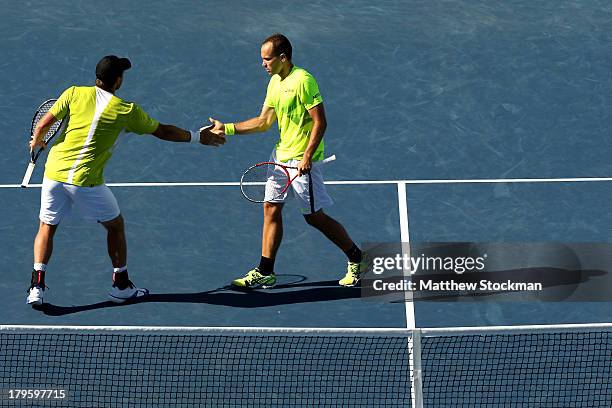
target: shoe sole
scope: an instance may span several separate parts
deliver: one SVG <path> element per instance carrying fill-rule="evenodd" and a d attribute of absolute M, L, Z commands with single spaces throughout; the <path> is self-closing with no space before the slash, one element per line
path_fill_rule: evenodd
<path fill-rule="evenodd" d="M 259 284 L 246 287 L 244 288 L 253 289 L 268 289 L 272 288 L 277 285 L 275 283 L 273 284 Z"/>
<path fill-rule="evenodd" d="M 360 285 L 361 279 L 358 279 L 358 280 L 351 284 L 343 284 L 339 282 L 339 285 L 345 287 L 354 287 Z"/>
<path fill-rule="evenodd" d="M 244 286 L 236 284 L 232 282 L 232 286 L 243 289 L 260 289 L 260 288 L 264 289 L 268 289 L 272 288 L 276 286 L 276 283 L 272 284 L 257 284 L 249 286 Z"/>

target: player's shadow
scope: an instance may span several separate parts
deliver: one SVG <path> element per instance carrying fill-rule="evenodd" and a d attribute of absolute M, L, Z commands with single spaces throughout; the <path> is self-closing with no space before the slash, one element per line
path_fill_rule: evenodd
<path fill-rule="evenodd" d="M 255 308 L 358 298 L 364 295 L 359 287 L 349 288 L 339 286 L 337 280 L 308 282 L 303 275 L 278 275 L 279 283 L 273 289 L 243 290 L 230 286 L 221 287 L 213 290 L 193 293 L 154 293 L 144 298 L 120 304 L 116 304 L 109 301 L 77 306 L 62 306 L 46 303 L 35 308 L 50 316 L 60 316 L 98 309 L 124 306 L 139 303 L 199 303 L 242 308 Z M 546 276 L 552 276 L 552 279 L 543 279 L 544 289 L 557 288 L 562 290 L 557 293 L 537 295 L 528 300 L 558 301 L 573 293 L 578 285 L 596 277 L 607 275 L 607 271 L 597 270 L 567 270 L 552 268 L 529 268 L 516 270 L 498 271 L 493 275 L 499 280 L 533 281 L 535 271 L 546 272 Z M 488 293 L 454 294 L 449 293 L 437 294 L 420 293 L 414 299 L 420 301 L 455 301 L 461 297 L 484 298 L 515 292 L 511 291 L 496 291 Z M 475 282 L 493 276 L 486 273 L 476 273 L 463 280 Z M 458 277 L 453 274 L 433 275 L 427 277 L 437 281 L 449 280 Z M 392 303 L 405 301 L 402 294 L 402 300 L 386 299 Z M 366 296 L 384 296 L 384 293 L 377 294 L 365 293 Z"/>
<path fill-rule="evenodd" d="M 286 277 L 297 278 L 290 282 L 281 283 L 270 289 L 250 290 L 246 289 L 242 290 L 228 285 L 223 287 L 208 291 L 191 293 L 153 293 L 146 297 L 121 304 L 116 304 L 109 301 L 86 305 L 74 306 L 62 306 L 46 303 L 35 308 L 50 316 L 60 316 L 104 308 L 117 307 L 139 303 L 200 303 L 241 308 L 255 308 L 295 304 L 358 298 L 362 295 L 359 287 L 349 288 L 339 286 L 337 280 L 307 282 L 305 277 L 297 275 L 279 275 L 279 278 L 286 281 Z"/>

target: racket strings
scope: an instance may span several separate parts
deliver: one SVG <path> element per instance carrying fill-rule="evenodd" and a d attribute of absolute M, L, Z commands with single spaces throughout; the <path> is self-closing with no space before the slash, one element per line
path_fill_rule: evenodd
<path fill-rule="evenodd" d="M 241 189 L 246 198 L 252 201 L 259 202 L 270 201 L 283 194 L 289 182 L 289 180 L 284 169 L 280 166 L 270 163 L 257 165 L 252 167 L 243 174 L 241 181 Z"/>
<path fill-rule="evenodd" d="M 32 127 L 31 132 L 32 130 L 32 134 L 38 123 L 51 108 L 54 104 L 56 100 L 50 100 L 41 105 L 36 113 L 32 122 Z M 53 123 L 48 130 L 43 138 L 46 143 L 50 138 L 54 136 L 61 126 L 63 121 L 59 120 Z"/>
<path fill-rule="evenodd" d="M 43 146 L 30 150 L 30 163 L 29 163 L 21 185 L 23 187 L 27 187 L 34 171 L 35 164 L 45 147 Z M 56 101 L 54 98 L 46 101 L 38 108 L 33 117 L 31 127 L 30 136 L 33 137 L 35 128 L 43 117 L 48 113 Z M 42 139 L 46 145 L 51 142 L 54 136 L 63 130 L 63 126 L 68 122 L 64 120 L 58 120 L 53 123 L 43 137 Z"/>

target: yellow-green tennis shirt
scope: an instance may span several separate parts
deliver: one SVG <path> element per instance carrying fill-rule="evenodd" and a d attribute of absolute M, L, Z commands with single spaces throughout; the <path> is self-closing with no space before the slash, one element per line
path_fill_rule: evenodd
<path fill-rule="evenodd" d="M 79 87 L 74 86 L 65 90 L 49 111 L 59 120 L 68 115 L 68 124 L 63 134 L 59 135 L 49 153 L 45 168 L 45 177 L 57 181 L 79 186 L 96 186 L 104 183 L 103 172 L 105 165 L 112 155 L 118 136 L 123 132 L 130 132 L 139 134 L 152 133 L 157 129 L 159 122 L 149 117 L 137 104 L 125 101 L 98 87 Z"/>
<path fill-rule="evenodd" d="M 323 102 L 315 78 L 304 69 L 294 66 L 288 76 L 282 80 L 279 75 L 275 75 L 270 79 L 264 104 L 266 106 L 274 108 L 277 118 L 280 137 L 276 147 L 276 159 L 285 162 L 292 159 L 301 160 L 309 142 L 310 135 L 314 122 L 307 111 Z M 322 140 L 313 156 L 313 161 L 323 160 L 324 150 L 324 141 Z"/>

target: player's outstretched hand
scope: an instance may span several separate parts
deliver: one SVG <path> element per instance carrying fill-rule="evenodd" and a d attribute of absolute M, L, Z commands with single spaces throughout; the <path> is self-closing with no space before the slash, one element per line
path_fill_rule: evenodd
<path fill-rule="evenodd" d="M 213 126 L 211 130 L 214 133 L 221 136 L 225 136 L 225 127 L 224 123 L 221 122 L 211 117 L 210 116 L 209 120 Z"/>
<path fill-rule="evenodd" d="M 199 130 L 200 132 L 200 143 L 206 145 L 215 146 L 219 146 L 225 144 L 226 140 L 224 136 L 214 132 L 214 128 L 204 127 Z"/>

